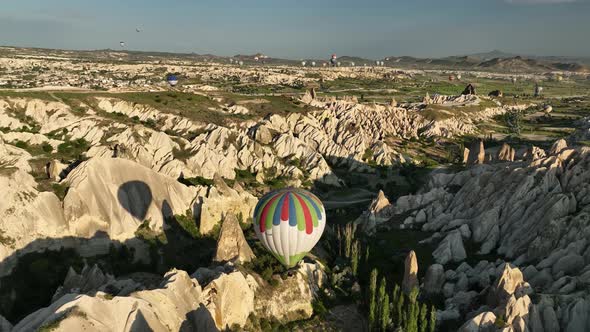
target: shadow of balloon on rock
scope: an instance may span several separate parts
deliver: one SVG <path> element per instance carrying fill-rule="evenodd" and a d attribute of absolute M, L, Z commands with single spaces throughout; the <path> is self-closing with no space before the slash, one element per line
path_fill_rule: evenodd
<path fill-rule="evenodd" d="M 121 184 L 117 191 L 117 197 L 120 204 L 123 208 L 138 220 L 143 221 L 146 216 L 153 199 L 152 191 L 149 186 L 143 181 L 131 181 Z"/>

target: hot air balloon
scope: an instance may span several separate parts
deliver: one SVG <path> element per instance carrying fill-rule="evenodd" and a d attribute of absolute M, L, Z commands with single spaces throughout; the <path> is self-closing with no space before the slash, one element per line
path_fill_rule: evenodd
<path fill-rule="evenodd" d="M 311 64 L 312 67 L 315 67 L 316 66 L 316 62 L 314 61 L 312 61 Z"/>
<path fill-rule="evenodd" d="M 178 78 L 173 74 L 167 76 L 167 81 L 169 84 L 169 85 L 173 87 L 177 85 L 178 83 Z"/>
<path fill-rule="evenodd" d="M 243 61 L 239 61 L 238 65 L 239 64 L 241 66 L 244 64 Z"/>
<path fill-rule="evenodd" d="M 306 65 L 306 61 L 301 61 L 301 65 L 304 67 Z"/>
<path fill-rule="evenodd" d="M 541 96 L 543 89 L 543 87 L 538 85 L 537 83 L 535 86 L 534 93 L 534 97 L 538 97 Z"/>
<path fill-rule="evenodd" d="M 138 33 L 142 31 L 142 28 L 141 30 L 138 26 L 138 28 L 136 28 L 136 32 L 138 32 Z"/>
<path fill-rule="evenodd" d="M 355 65 L 355 63 L 353 62 L 351 62 L 351 66 L 354 67 Z"/>
<path fill-rule="evenodd" d="M 305 190 L 294 188 L 286 188 L 268 193 L 260 199 L 255 208 L 253 216 L 253 222 L 256 235 L 266 249 L 270 251 L 282 264 L 288 268 L 294 267 L 317 243 L 322 235 L 326 222 L 325 210 L 320 200 L 313 194 Z"/>
<path fill-rule="evenodd" d="M 337 57 L 336 54 L 332 54 L 330 60 L 330 62 L 332 66 L 336 66 L 336 61 Z"/>
<path fill-rule="evenodd" d="M 125 42 L 124 41 L 120 41 L 120 45 L 123 49 L 125 46 Z"/>

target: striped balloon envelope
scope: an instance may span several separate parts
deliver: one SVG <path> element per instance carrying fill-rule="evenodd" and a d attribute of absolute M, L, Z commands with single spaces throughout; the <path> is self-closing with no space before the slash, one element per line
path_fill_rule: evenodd
<path fill-rule="evenodd" d="M 313 194 L 305 190 L 293 188 L 287 188 L 268 193 L 260 199 L 255 208 L 253 218 L 254 226 L 257 237 L 268 250 L 285 266 L 289 268 L 295 266 L 318 242 L 324 230 L 326 221 L 325 210 L 320 200 Z"/>

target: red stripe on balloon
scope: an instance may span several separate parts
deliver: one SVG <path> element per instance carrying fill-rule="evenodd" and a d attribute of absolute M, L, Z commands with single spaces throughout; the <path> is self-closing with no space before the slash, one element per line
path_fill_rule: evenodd
<path fill-rule="evenodd" d="M 313 230 L 313 224 L 310 212 L 307 205 L 306 204 L 301 197 L 300 198 L 298 194 L 293 194 L 298 200 L 303 210 L 305 221 L 306 228 L 306 232 L 307 234 L 311 234 Z"/>
<path fill-rule="evenodd" d="M 289 198 L 290 193 L 285 193 L 286 196 L 283 201 L 281 212 L 281 221 L 285 221 L 289 220 L 289 202 L 290 196 Z"/>
<path fill-rule="evenodd" d="M 266 203 L 261 215 L 259 222 L 260 226 L 260 231 L 262 234 L 265 230 L 266 218 L 270 208 L 271 207 L 273 202 L 279 197 L 282 195 L 276 195 Z"/>

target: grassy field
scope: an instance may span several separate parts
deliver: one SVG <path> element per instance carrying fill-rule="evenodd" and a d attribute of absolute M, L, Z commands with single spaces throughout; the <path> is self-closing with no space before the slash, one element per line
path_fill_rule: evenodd
<path fill-rule="evenodd" d="M 386 101 L 393 97 L 399 102 L 420 102 L 427 92 L 430 94 L 457 95 L 461 93 L 467 84 L 471 83 L 475 85 L 478 93 L 487 95 L 490 91 L 499 90 L 503 91 L 505 97 L 501 99 L 503 103 L 520 103 L 524 101 L 538 99 L 533 97 L 535 82 L 531 80 L 521 80 L 514 83 L 504 79 L 479 78 L 472 76 L 463 77 L 461 81 L 449 81 L 447 76 L 428 73 L 424 75 L 417 75 L 410 79 L 390 80 L 381 79 L 377 80 L 344 78 L 322 83 L 319 93 L 332 96 L 354 95 L 359 98 L 363 96 L 365 100 L 381 102 Z M 590 81 L 578 79 L 579 80 L 551 81 L 544 81 L 539 83 L 544 89 L 542 95 L 547 98 L 590 95 Z M 385 90 L 395 90 L 393 93 Z"/>
<path fill-rule="evenodd" d="M 83 111 L 81 104 L 89 105 L 96 110 L 98 105 L 96 97 L 117 98 L 131 103 L 144 105 L 152 107 L 162 112 L 179 115 L 198 122 L 207 123 L 212 123 L 220 125 L 252 119 L 259 119 L 269 114 L 276 114 L 285 115 L 295 112 L 306 112 L 316 110 L 310 106 L 302 104 L 290 96 L 277 95 L 259 96 L 251 96 L 243 94 L 228 92 L 220 92 L 212 93 L 211 96 L 173 91 L 153 92 L 110 93 L 106 92 L 23 92 L 0 90 L 0 97 L 24 98 L 39 99 L 46 101 L 62 101 L 69 106 L 75 112 L 79 110 Z M 251 113 L 244 115 L 227 113 L 222 111 L 225 106 L 239 104 L 249 109 Z M 122 119 L 115 114 L 108 114 L 104 112 L 103 116 L 125 122 L 133 122 Z"/>
<path fill-rule="evenodd" d="M 497 105 L 491 101 L 487 100 L 482 100 L 479 105 L 453 106 L 446 106 L 434 104 L 428 105 L 420 112 L 421 115 L 430 120 L 439 121 L 459 116 L 469 116 L 469 113 L 479 112 L 491 107 L 497 107 Z"/>

